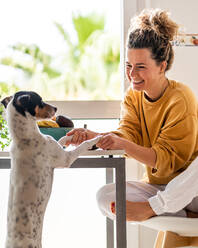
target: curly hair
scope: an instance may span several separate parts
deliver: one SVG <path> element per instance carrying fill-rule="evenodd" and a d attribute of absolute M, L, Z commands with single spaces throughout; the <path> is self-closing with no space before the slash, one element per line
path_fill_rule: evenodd
<path fill-rule="evenodd" d="M 139 15 L 132 18 L 128 34 L 127 46 L 129 49 L 134 48 L 146 48 L 150 49 L 151 53 L 151 57 L 155 60 L 158 65 L 160 62 L 165 61 L 167 62 L 167 66 L 165 72 L 171 68 L 174 58 L 174 53 L 171 42 L 178 33 L 179 25 L 177 24 L 169 18 L 169 12 L 158 9 L 144 9 Z"/>

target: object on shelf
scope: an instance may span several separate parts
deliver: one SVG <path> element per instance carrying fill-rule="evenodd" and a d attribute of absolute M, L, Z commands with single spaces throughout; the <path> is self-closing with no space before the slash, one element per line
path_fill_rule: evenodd
<path fill-rule="evenodd" d="M 74 126 L 74 124 L 72 120 L 68 116 L 62 115 L 57 115 L 59 116 L 55 116 L 50 120 L 45 120 L 37 121 L 37 123 L 39 127 L 43 127 L 50 128 L 50 127 L 55 128 L 64 127 L 69 128 L 73 128 Z"/>
<path fill-rule="evenodd" d="M 51 127 L 53 128 L 48 127 L 44 128 L 46 127 L 41 127 L 39 128 L 41 133 L 45 135 L 49 135 L 51 136 L 57 141 L 62 137 L 66 135 L 66 133 L 72 130 L 72 128 L 67 128 L 63 127 L 55 128 Z"/>
<path fill-rule="evenodd" d="M 54 116 L 53 118 L 49 120 L 45 120 L 37 121 L 37 123 L 39 127 L 41 133 L 45 135 L 49 135 L 53 137 L 54 139 L 58 141 L 61 137 L 65 136 L 67 132 L 71 131 L 74 126 L 74 124 L 72 120 L 67 116 L 63 115 L 57 115 L 59 116 Z"/>
<path fill-rule="evenodd" d="M 172 45 L 175 46 L 198 46 L 198 33 L 193 33 L 195 34 L 179 34 L 173 42 L 172 40 Z"/>

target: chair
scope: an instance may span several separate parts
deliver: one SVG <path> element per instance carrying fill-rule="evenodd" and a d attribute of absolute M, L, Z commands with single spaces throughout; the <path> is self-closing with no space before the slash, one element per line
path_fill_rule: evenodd
<path fill-rule="evenodd" d="M 155 243 L 155 248 L 169 248 L 178 247 L 191 246 L 198 247 L 198 218 L 185 218 L 181 217 L 163 216 L 158 216 L 147 220 L 139 223 L 139 224 L 159 231 Z"/>

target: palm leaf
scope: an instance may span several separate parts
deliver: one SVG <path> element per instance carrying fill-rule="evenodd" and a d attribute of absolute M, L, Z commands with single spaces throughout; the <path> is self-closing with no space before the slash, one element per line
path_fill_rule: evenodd
<path fill-rule="evenodd" d="M 70 39 L 69 35 L 60 23 L 56 22 L 54 22 L 55 25 L 60 33 L 63 37 L 64 39 L 71 48 L 72 44 L 72 43 Z"/>
<path fill-rule="evenodd" d="M 104 30 L 105 20 L 103 15 L 99 15 L 93 13 L 86 16 L 78 15 L 80 14 L 76 15 L 73 14 L 72 20 L 76 31 L 77 33 L 79 47 L 82 48 L 85 43 L 91 34 L 97 30 Z"/>
<path fill-rule="evenodd" d="M 27 45 L 28 44 L 19 43 L 11 47 L 13 48 L 11 49 L 16 50 L 22 52 L 24 54 L 30 55 L 33 59 L 38 61 L 45 65 L 49 65 L 51 62 L 51 56 L 43 52 L 37 45 L 33 44 Z"/>

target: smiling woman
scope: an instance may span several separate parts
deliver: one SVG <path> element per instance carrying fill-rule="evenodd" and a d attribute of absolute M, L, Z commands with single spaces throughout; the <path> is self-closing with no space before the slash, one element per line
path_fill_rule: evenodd
<path fill-rule="evenodd" d="M 146 170 L 145 178 L 140 182 L 132 181 L 126 183 L 126 198 L 128 201 L 126 205 L 127 221 L 141 221 L 158 214 L 155 210 L 160 206 L 160 199 L 157 207 L 150 208 L 149 200 L 156 196 L 158 190 L 164 190 L 167 184 L 185 170 L 198 155 L 198 138 L 197 121 L 198 109 L 197 100 L 194 94 L 187 85 L 167 78 L 166 73 L 171 67 L 173 60 L 173 50 L 171 42 L 178 31 L 178 25 L 170 19 L 169 15 L 165 10 L 155 9 L 145 9 L 137 16 L 132 18 L 131 25 L 129 29 L 126 52 L 126 72 L 130 85 L 127 90 L 122 104 L 121 115 L 121 119 L 117 130 L 105 133 L 97 144 L 98 147 L 109 150 L 118 149 L 125 150 L 126 156 L 134 158 L 139 162 L 145 164 Z M 106 216 L 115 220 L 115 184 L 109 184 L 100 189 L 97 195 L 98 202 L 101 212 Z M 70 142 L 74 144 L 79 142 L 74 137 L 81 137 L 80 142 L 101 134 L 90 130 L 76 129 L 72 131 L 74 135 Z M 185 209 L 179 209 L 179 211 L 169 211 L 168 215 L 183 216 L 188 217 L 187 213 L 191 208 L 188 204 Z M 191 203 L 195 207 L 193 212 L 198 212 L 197 200 L 195 196 Z"/>

